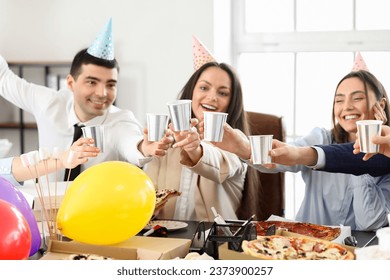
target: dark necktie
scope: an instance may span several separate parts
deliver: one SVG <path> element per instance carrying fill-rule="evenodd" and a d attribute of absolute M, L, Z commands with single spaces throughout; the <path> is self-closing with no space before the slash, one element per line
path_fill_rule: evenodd
<path fill-rule="evenodd" d="M 79 165 L 72 169 L 65 169 L 65 172 L 64 181 L 68 181 L 69 171 L 70 173 L 69 181 L 72 181 L 80 174 L 81 170 L 81 165 Z M 84 125 L 78 126 L 80 125 L 76 124 L 74 126 L 74 134 L 72 144 L 79 139 L 82 135 L 82 129 L 80 128 L 84 127 Z"/>

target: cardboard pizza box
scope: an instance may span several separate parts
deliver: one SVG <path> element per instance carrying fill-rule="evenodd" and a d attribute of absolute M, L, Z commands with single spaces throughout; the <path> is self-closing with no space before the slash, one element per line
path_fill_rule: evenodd
<path fill-rule="evenodd" d="M 127 260 L 165 260 L 177 258 L 183 258 L 188 254 L 191 240 L 185 239 L 165 238 L 149 237 L 135 236 L 121 243 L 113 245 L 96 245 L 86 244 L 74 241 L 62 241 L 50 240 L 46 254 L 39 260 L 65 260 L 72 254 L 93 254 L 114 259 Z"/>
<path fill-rule="evenodd" d="M 129 249 L 117 247 L 107 246 L 100 246 L 96 245 L 84 244 L 73 241 L 65 242 L 67 241 L 62 241 L 50 240 L 47 251 L 39 260 L 64 260 L 68 259 L 70 255 L 75 254 L 94 254 L 105 257 L 122 260 L 127 259 L 133 260 L 137 259 L 137 250 L 133 249 Z"/>
<path fill-rule="evenodd" d="M 218 247 L 218 254 L 219 260 L 258 260 L 260 259 L 246 254 L 243 252 L 239 252 L 234 250 L 230 250 L 228 247 L 228 243 L 224 243 Z"/>

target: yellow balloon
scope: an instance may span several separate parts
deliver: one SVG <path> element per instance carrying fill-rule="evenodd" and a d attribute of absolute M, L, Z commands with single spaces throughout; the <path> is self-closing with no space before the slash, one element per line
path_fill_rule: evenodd
<path fill-rule="evenodd" d="M 152 216 L 154 211 L 156 198 L 155 189 L 152 182 L 145 172 L 136 166 L 125 162 L 115 161 L 111 161 L 101 163 L 89 168 L 80 174 L 73 182 L 68 189 L 60 206 L 57 216 L 57 228 L 67 237 L 77 241 L 91 244 L 104 245 L 119 243 L 135 235 L 143 229 Z"/>

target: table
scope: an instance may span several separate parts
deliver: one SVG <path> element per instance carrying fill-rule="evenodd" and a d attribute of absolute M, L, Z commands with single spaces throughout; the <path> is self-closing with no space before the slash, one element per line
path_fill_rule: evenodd
<path fill-rule="evenodd" d="M 173 231 L 169 231 L 167 237 L 169 238 L 192 239 L 197 229 L 199 222 L 197 221 L 183 221 L 188 224 L 188 227 L 181 229 Z M 366 246 L 376 245 L 379 243 L 377 238 L 372 239 L 375 235 L 375 231 L 358 231 L 352 230 L 352 235 L 355 236 L 358 242 L 358 247 L 362 247 L 368 243 L 371 239 L 371 242 Z M 38 259 L 42 256 L 40 251 L 32 257 L 29 259 Z M 206 230 L 212 227 L 213 222 L 205 222 Z M 144 230 L 137 235 L 141 235 L 146 231 Z"/>
<path fill-rule="evenodd" d="M 195 232 L 197 228 L 199 222 L 197 221 L 185 221 L 188 225 L 188 227 L 186 228 L 168 232 L 168 238 L 175 238 L 192 239 Z M 368 243 L 375 235 L 375 231 L 360 231 L 352 230 L 352 235 L 355 236 L 358 242 L 358 246 L 356 247 L 362 247 Z M 366 246 L 376 245 L 378 244 L 378 240 L 379 239 L 375 238 Z M 205 224 L 207 228 L 211 228 L 211 227 L 213 223 L 211 222 L 205 222 Z M 138 235 L 142 235 L 144 231 L 143 231 Z"/>

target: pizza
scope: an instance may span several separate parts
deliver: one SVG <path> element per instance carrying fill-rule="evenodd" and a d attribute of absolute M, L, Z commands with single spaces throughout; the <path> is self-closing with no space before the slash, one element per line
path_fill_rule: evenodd
<path fill-rule="evenodd" d="M 326 240 L 330 241 L 336 239 L 340 234 L 342 230 L 338 227 L 333 227 L 301 222 L 277 221 L 257 221 L 256 226 L 257 236 L 265 236 L 267 230 L 270 226 L 275 225 L 276 229 L 282 229 L 299 234 L 312 237 Z"/>
<path fill-rule="evenodd" d="M 70 254 L 67 259 L 72 260 L 112 260 L 112 258 L 107 257 L 94 254 Z"/>
<path fill-rule="evenodd" d="M 180 196 L 181 194 L 182 193 L 178 191 L 173 189 L 162 189 L 156 191 L 156 204 L 155 209 L 157 210 L 164 206 L 165 204 L 170 198 Z"/>
<path fill-rule="evenodd" d="M 258 239 L 249 241 L 245 240 L 242 243 L 242 248 L 245 253 L 254 257 L 262 259 L 275 260 L 354 260 L 354 254 L 339 244 L 333 242 L 307 237 L 297 237 L 274 235 L 270 236 L 258 236 Z"/>

